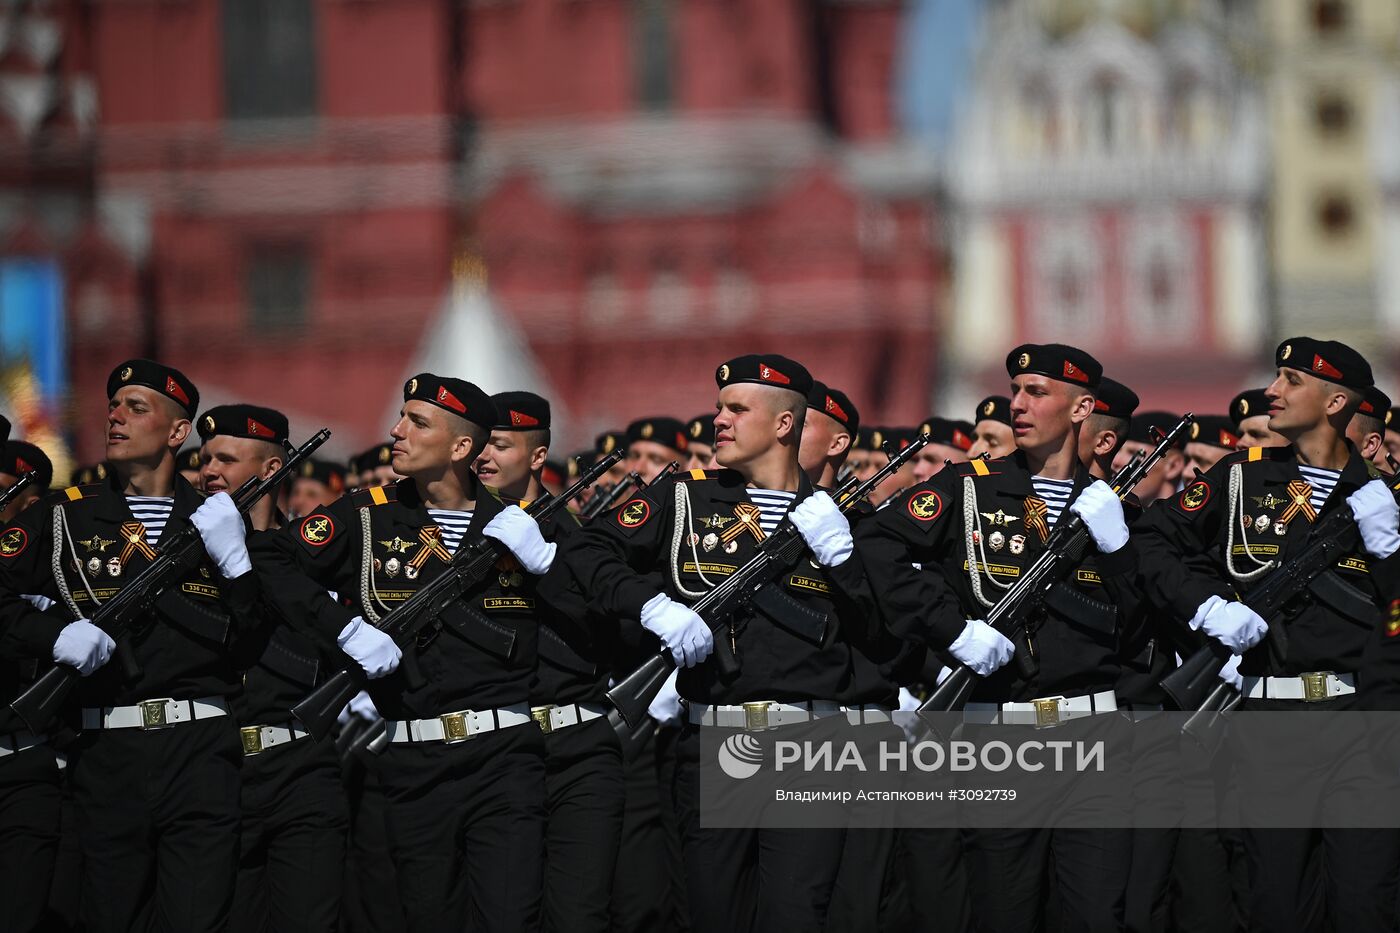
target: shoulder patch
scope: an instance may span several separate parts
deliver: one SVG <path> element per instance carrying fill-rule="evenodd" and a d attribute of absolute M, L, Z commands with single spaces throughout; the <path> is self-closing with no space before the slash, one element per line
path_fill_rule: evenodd
<path fill-rule="evenodd" d="M 922 522 L 930 522 L 938 518 L 943 509 L 943 502 L 938 493 L 932 490 L 925 490 L 909 497 L 906 507 L 907 512 L 915 519 Z"/>
<path fill-rule="evenodd" d="M 639 527 L 647 522 L 651 516 L 651 504 L 644 498 L 633 498 L 616 511 L 616 519 L 619 525 L 629 529 Z"/>
<path fill-rule="evenodd" d="M 22 527 L 13 526 L 0 533 L 0 559 L 9 559 L 20 555 L 28 545 L 28 534 Z"/>
<path fill-rule="evenodd" d="M 307 544 L 317 547 L 325 545 L 332 539 L 336 531 L 335 523 L 328 515 L 321 513 L 315 513 L 303 519 L 299 527 L 300 538 Z"/>
<path fill-rule="evenodd" d="M 1211 497 L 1212 491 L 1210 484 L 1203 480 L 1197 480 L 1186 487 L 1181 493 L 1178 502 L 1183 511 L 1194 512 L 1204 507 Z"/>
<path fill-rule="evenodd" d="M 1387 637 L 1395 637 L 1400 636 L 1400 599 L 1391 600 L 1389 607 L 1385 633 Z"/>

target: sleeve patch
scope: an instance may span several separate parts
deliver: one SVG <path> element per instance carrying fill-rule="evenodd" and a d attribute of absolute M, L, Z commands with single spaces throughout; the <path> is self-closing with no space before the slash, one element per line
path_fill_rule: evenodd
<path fill-rule="evenodd" d="M 940 496 L 935 491 L 929 490 L 910 497 L 907 504 L 907 511 L 915 519 L 922 522 L 930 522 L 938 518 L 943 509 L 943 503 Z"/>
<path fill-rule="evenodd" d="M 644 498 L 634 498 L 628 502 L 617 511 L 616 520 L 622 527 L 632 529 L 640 526 L 648 521 L 651 515 L 651 506 Z"/>
<path fill-rule="evenodd" d="M 322 514 L 312 514 L 302 521 L 299 530 L 300 537 L 306 543 L 316 547 L 323 546 L 331 540 L 335 533 L 335 526 L 333 521 L 329 516 Z"/>
<path fill-rule="evenodd" d="M 1210 484 L 1202 480 L 1198 480 L 1184 489 L 1180 495 L 1179 504 L 1182 510 L 1188 512 L 1194 512 L 1204 507 L 1211 497 L 1211 489 Z"/>
<path fill-rule="evenodd" d="M 1387 638 L 1400 636 L 1400 599 L 1396 599 L 1390 603 L 1386 627 L 1386 634 Z"/>
<path fill-rule="evenodd" d="M 28 543 L 27 532 L 21 527 L 10 527 L 0 534 L 0 559 L 7 559 L 16 557 L 24 551 Z"/>

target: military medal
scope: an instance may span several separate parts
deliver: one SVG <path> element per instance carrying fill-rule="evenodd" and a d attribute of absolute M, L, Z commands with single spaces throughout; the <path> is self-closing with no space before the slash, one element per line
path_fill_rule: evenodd
<path fill-rule="evenodd" d="M 1268 515 L 1260 514 L 1255 521 L 1255 527 L 1258 532 L 1262 533 L 1269 529 L 1270 519 Z M 1275 533 L 1280 533 L 1276 528 Z"/>
<path fill-rule="evenodd" d="M 737 540 L 730 540 L 723 545 L 724 552 L 731 555 L 737 552 L 738 548 L 738 544 Z"/>
<path fill-rule="evenodd" d="M 993 551 L 1000 551 L 1005 545 L 1005 537 L 1001 531 L 994 531 L 989 535 L 988 542 Z"/>
<path fill-rule="evenodd" d="M 94 556 L 87 561 L 87 572 L 89 576 L 96 577 L 101 573 L 103 564 L 101 559 Z"/>
<path fill-rule="evenodd" d="M 1026 540 L 1025 536 L 1017 534 L 1011 537 L 1009 541 L 1009 546 L 1010 552 L 1014 555 L 1019 555 L 1023 553 Z"/>
<path fill-rule="evenodd" d="M 1287 529 L 1287 524 L 1281 520 L 1274 523 L 1273 528 L 1274 535 L 1281 536 L 1286 535 Z"/>
<path fill-rule="evenodd" d="M 106 570 L 109 576 L 115 578 L 119 577 L 122 573 L 123 568 L 120 559 L 116 557 L 111 557 L 106 563 Z"/>
<path fill-rule="evenodd" d="M 1248 513 L 1242 513 L 1241 518 L 1241 524 L 1243 528 L 1248 529 L 1253 527 L 1253 519 Z"/>
<path fill-rule="evenodd" d="M 702 547 L 705 552 L 711 552 L 718 546 L 719 540 L 718 536 L 713 533 L 708 533 L 703 538 L 701 542 Z"/>
<path fill-rule="evenodd" d="M 691 532 L 687 537 L 687 545 L 693 548 L 699 543 L 700 537 L 697 533 Z"/>
<path fill-rule="evenodd" d="M 401 568 L 401 562 L 396 558 L 390 557 L 384 564 L 384 572 L 390 577 L 396 577 Z"/>
<path fill-rule="evenodd" d="M 411 581 L 417 579 L 419 572 L 418 568 L 411 563 L 404 568 L 406 578 Z"/>

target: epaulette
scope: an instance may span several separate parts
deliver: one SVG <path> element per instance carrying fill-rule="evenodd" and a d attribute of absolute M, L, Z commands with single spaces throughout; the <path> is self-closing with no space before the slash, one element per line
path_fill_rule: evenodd
<path fill-rule="evenodd" d="M 717 481 L 724 486 L 745 485 L 746 481 L 741 474 L 734 470 L 726 468 L 703 470 L 698 469 L 678 472 L 675 476 L 675 482 L 685 482 L 707 480 Z"/>
<path fill-rule="evenodd" d="M 726 471 L 722 469 L 713 469 L 709 470 L 701 469 L 692 469 L 690 470 L 680 471 L 675 474 L 676 481 L 683 481 L 713 479 L 719 478 L 720 474 Z"/>
<path fill-rule="evenodd" d="M 1236 463 L 1271 462 L 1285 461 L 1291 458 L 1291 447 L 1287 446 L 1276 447 L 1251 447 L 1241 450 L 1232 452 L 1223 457 L 1220 462 L 1232 465 Z"/>
<path fill-rule="evenodd" d="M 960 476 L 970 476 L 985 477 L 1001 473 L 1001 460 L 987 461 L 980 457 L 976 457 L 964 462 L 953 465 Z"/>
<path fill-rule="evenodd" d="M 87 498 L 96 498 L 107 484 L 103 483 L 94 483 L 77 486 L 73 486 L 51 493 L 52 500 L 58 502 L 65 502 L 76 501 Z"/>
<path fill-rule="evenodd" d="M 359 489 L 350 494 L 352 506 L 356 508 L 383 505 L 397 501 L 397 484 L 385 486 L 377 486 Z"/>

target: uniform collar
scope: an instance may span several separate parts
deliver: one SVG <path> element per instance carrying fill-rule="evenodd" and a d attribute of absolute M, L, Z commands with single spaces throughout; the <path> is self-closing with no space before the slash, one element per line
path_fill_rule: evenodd
<path fill-rule="evenodd" d="M 395 484 L 397 502 L 402 508 L 393 511 L 392 519 L 395 523 L 416 530 L 436 523 L 428 512 L 414 481 L 406 477 Z M 477 495 L 471 519 L 463 538 L 464 542 L 480 537 L 479 530 L 497 514 L 504 510 L 504 506 L 485 486 L 478 484 Z"/>
<path fill-rule="evenodd" d="M 172 511 L 158 542 L 157 547 L 188 524 L 188 516 L 203 503 L 205 497 L 177 472 L 174 478 Z M 118 478 L 113 471 L 104 482 L 104 494 L 94 497 L 91 510 L 95 518 L 117 525 L 137 521 L 128 506 L 126 494 L 119 484 Z"/>
<path fill-rule="evenodd" d="M 747 481 L 735 470 L 721 469 L 715 479 L 715 485 L 709 492 L 709 497 L 716 502 L 738 503 L 749 501 Z M 805 472 L 799 471 L 799 484 L 794 503 L 799 502 L 812 494 L 813 487 Z"/>
<path fill-rule="evenodd" d="M 1025 453 L 1019 449 L 1004 460 L 1015 464 L 1019 469 L 1003 471 L 1004 481 L 1001 485 L 1005 491 L 1017 496 L 1026 497 L 1034 496 L 1035 492 L 1032 482 L 1032 475 Z M 1093 481 L 1093 477 L 1082 463 L 1077 463 L 1072 479 L 1073 483 L 1070 501 L 1073 502 L 1080 492 Z"/>

